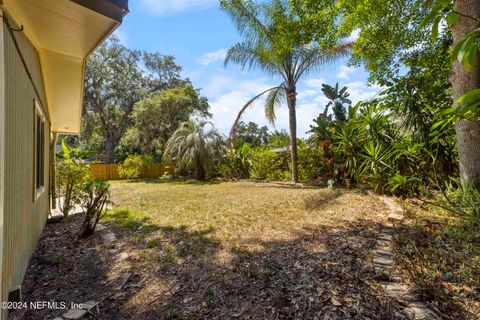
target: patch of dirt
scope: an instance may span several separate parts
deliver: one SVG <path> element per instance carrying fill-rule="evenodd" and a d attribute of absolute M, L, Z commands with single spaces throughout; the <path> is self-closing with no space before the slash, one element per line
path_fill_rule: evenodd
<path fill-rule="evenodd" d="M 86 240 L 76 241 L 76 237 L 83 215 L 78 214 L 61 221 L 47 224 L 38 243 L 37 247 L 30 261 L 22 287 L 24 301 L 28 303 L 33 302 L 57 302 L 59 306 L 62 301 L 69 307 L 73 303 L 78 304 L 93 300 L 98 302 L 111 294 L 114 289 L 114 283 L 107 281 L 113 259 L 109 249 L 104 247 L 100 236 L 96 234 Z M 16 310 L 10 313 L 9 319 L 51 319 L 64 313 L 68 310 L 57 310 L 51 309 L 33 310 L 29 308 L 24 310 Z"/>

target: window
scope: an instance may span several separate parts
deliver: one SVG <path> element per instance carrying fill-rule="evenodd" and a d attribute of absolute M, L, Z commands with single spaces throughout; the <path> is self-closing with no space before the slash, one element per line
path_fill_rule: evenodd
<path fill-rule="evenodd" d="M 42 194 L 45 189 L 45 130 L 45 117 L 37 101 L 35 101 L 35 165 L 35 198 L 37 198 Z"/>

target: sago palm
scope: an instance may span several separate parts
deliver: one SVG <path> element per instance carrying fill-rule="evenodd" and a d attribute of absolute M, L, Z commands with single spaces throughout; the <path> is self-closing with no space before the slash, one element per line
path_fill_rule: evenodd
<path fill-rule="evenodd" d="M 214 127 L 208 128 L 206 126 L 211 126 L 211 122 L 201 121 L 199 122 L 189 121 L 181 124 L 166 143 L 164 156 L 166 160 L 174 161 L 178 170 L 183 171 L 193 171 L 197 179 L 204 180 L 210 177 L 214 163 L 219 160 L 223 154 L 224 148 L 224 138 Z"/>
<path fill-rule="evenodd" d="M 295 45 L 293 41 L 286 50 L 283 41 L 290 41 L 288 35 L 282 34 L 283 27 L 296 22 L 288 13 L 288 9 L 283 0 L 274 0 L 269 3 L 256 4 L 247 0 L 221 1 L 223 9 L 230 15 L 245 40 L 229 49 L 225 59 L 225 65 L 233 62 L 239 65 L 243 69 L 259 69 L 275 79 L 280 79 L 281 83 L 260 93 L 245 104 L 241 109 L 231 130 L 229 139 L 231 142 L 235 135 L 237 126 L 245 110 L 261 97 L 266 95 L 265 106 L 265 114 L 268 121 L 274 123 L 276 116 L 276 108 L 286 101 L 289 111 L 289 123 L 291 146 L 292 179 L 298 183 L 297 149 L 296 106 L 297 84 L 302 77 L 317 71 L 327 64 L 347 55 L 352 44 L 348 43 L 335 45 L 327 50 L 315 44 L 303 45 Z"/>

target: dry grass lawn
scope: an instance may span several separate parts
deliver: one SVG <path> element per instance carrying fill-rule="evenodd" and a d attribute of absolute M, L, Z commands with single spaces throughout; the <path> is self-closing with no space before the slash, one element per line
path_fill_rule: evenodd
<path fill-rule="evenodd" d="M 307 228 L 312 228 L 319 225 L 336 228 L 346 222 L 362 219 L 379 222 L 383 221 L 384 206 L 375 199 L 359 192 L 332 191 L 327 189 L 294 187 L 289 185 L 247 182 L 201 183 L 153 183 L 112 182 L 112 198 L 117 210 L 112 217 L 125 226 L 135 228 L 147 223 L 174 228 L 184 227 L 190 232 L 207 232 L 212 237 L 221 241 L 223 245 L 239 245 L 268 240 L 286 239 Z"/>
<path fill-rule="evenodd" d="M 370 286 L 375 281 L 375 274 L 369 265 L 371 250 L 374 246 L 384 220 L 385 208 L 377 197 L 357 191 L 334 191 L 316 188 L 304 188 L 287 185 L 249 182 L 195 183 L 150 181 L 146 182 L 112 182 L 112 198 L 115 208 L 106 219 L 117 235 L 121 249 L 128 252 L 136 277 L 122 296 L 108 306 L 107 314 L 115 315 L 115 319 L 344 319 L 403 319 L 396 311 L 400 310 L 396 302 L 384 297 Z"/>

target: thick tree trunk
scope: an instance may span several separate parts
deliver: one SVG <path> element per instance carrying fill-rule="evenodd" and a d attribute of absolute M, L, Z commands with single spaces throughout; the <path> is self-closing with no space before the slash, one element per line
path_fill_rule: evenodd
<path fill-rule="evenodd" d="M 106 162 L 109 163 L 114 163 L 115 161 L 115 149 L 116 145 L 115 144 L 111 139 L 107 139 L 106 144 Z"/>
<path fill-rule="evenodd" d="M 296 110 L 296 89 L 292 89 L 287 91 L 287 98 L 289 113 L 289 123 L 291 143 L 291 156 L 292 174 L 292 178 L 293 182 L 297 183 L 299 181 L 298 176 L 298 166 L 297 135 Z"/>
<path fill-rule="evenodd" d="M 480 187 L 480 123 L 477 121 L 471 121 L 463 120 L 456 123 L 456 131 L 459 156 L 461 181 L 463 185 L 470 185 L 474 184 Z M 456 101 L 467 92 L 480 87 L 480 58 L 476 65 L 469 72 L 457 61 L 454 62 L 451 80 L 454 93 L 454 100 Z M 460 16 L 457 22 L 452 28 L 454 45 L 460 42 L 469 31 L 479 27 L 478 23 L 467 17 Z M 480 0 L 457 0 L 454 7 L 455 11 L 460 13 L 477 19 L 480 18 Z"/>

